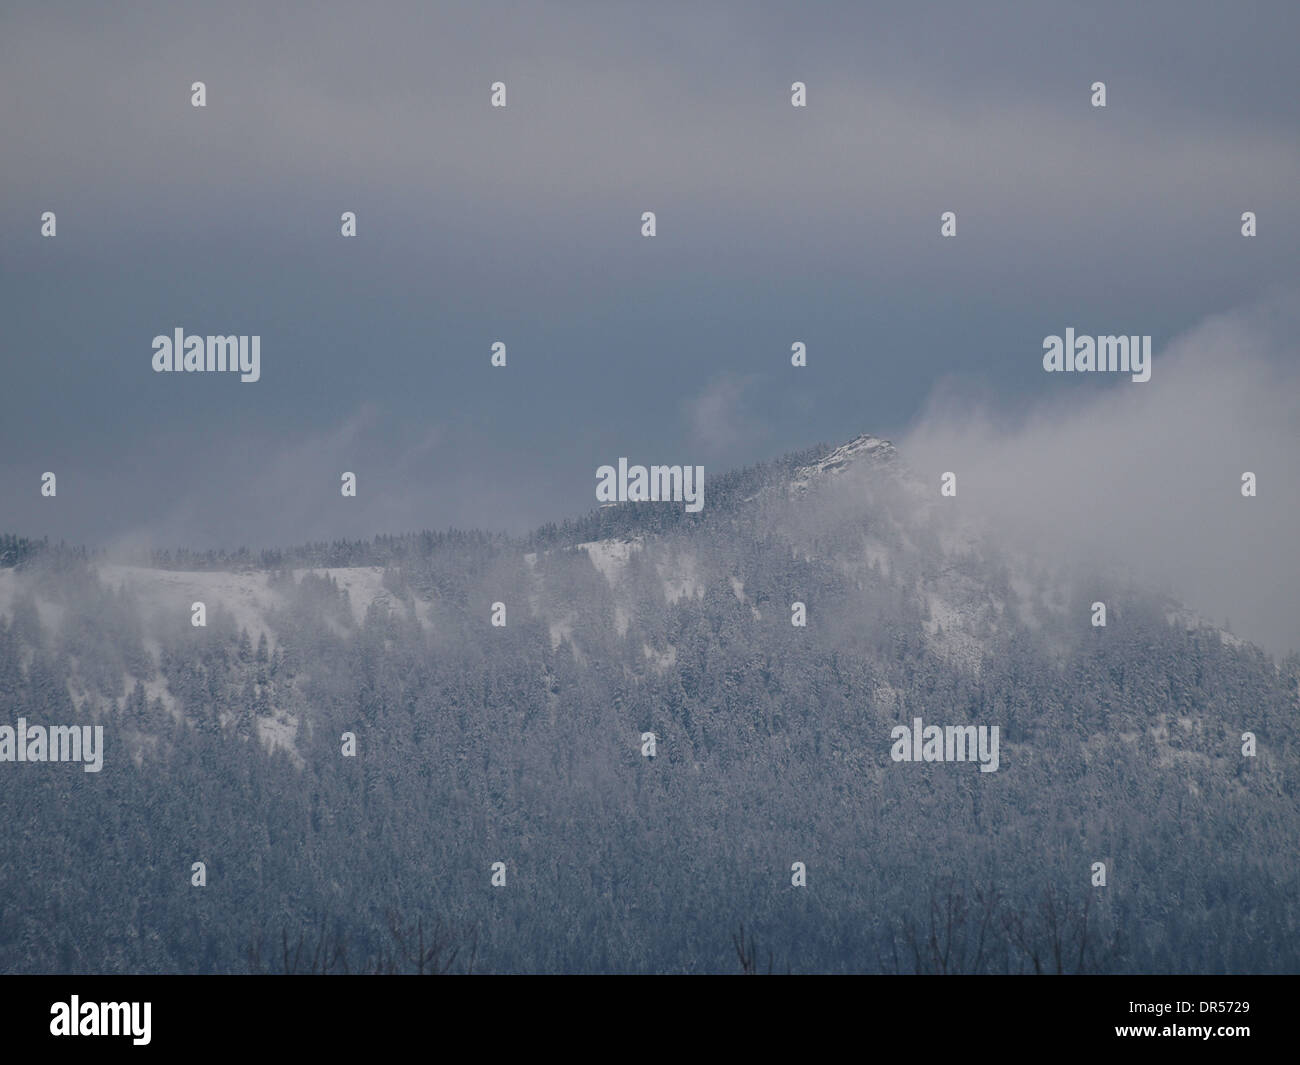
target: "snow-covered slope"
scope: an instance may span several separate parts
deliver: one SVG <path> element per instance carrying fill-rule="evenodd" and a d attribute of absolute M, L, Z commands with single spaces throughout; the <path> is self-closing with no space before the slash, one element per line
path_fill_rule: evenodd
<path fill-rule="evenodd" d="M 627 647 L 644 648 L 645 667 L 659 673 L 674 667 L 677 649 L 640 620 L 665 609 L 703 610 L 709 592 L 742 605 L 756 622 L 785 614 L 806 590 L 757 580 L 777 560 L 754 552 L 755 543 L 820 570 L 823 583 L 829 569 L 837 586 L 857 590 L 845 620 L 849 630 L 881 600 L 911 604 L 919 635 L 936 656 L 964 671 L 976 673 L 1002 636 L 1019 625 L 1039 633 L 1073 624 L 1066 612 L 1077 601 L 1060 577 L 1001 553 L 1001 548 L 962 523 L 933 487 L 918 483 L 889 441 L 864 433 L 764 488 L 743 503 L 730 540 L 679 529 L 666 535 L 645 532 L 583 542 L 523 556 L 526 590 L 509 608 L 545 625 L 553 651 L 567 643 L 579 663 L 585 662 L 582 630 L 593 596 L 605 601 L 612 634 Z M 105 562 L 96 566 L 101 583 L 142 606 L 145 650 L 153 657 L 153 675 L 123 678 L 128 692 L 139 682 L 170 709 L 177 703 L 160 672 L 160 641 L 168 626 L 189 627 L 192 603 L 204 602 L 210 622 L 221 611 L 256 644 L 264 635 L 273 654 L 280 643 L 277 627 L 289 602 L 284 588 L 263 571 L 182 571 Z M 328 578 L 347 596 L 349 611 L 335 611 L 325 621 L 339 636 L 362 624 L 372 607 L 415 620 L 429 633 L 441 605 L 424 595 L 396 596 L 385 587 L 382 566 L 293 570 L 295 585 L 309 575 Z M 0 569 L 0 617 L 12 617 L 18 598 L 30 590 L 43 625 L 57 633 L 69 608 L 14 569 Z M 296 722 L 282 705 L 258 725 L 264 742 L 293 750 Z M 598 593 L 578 580 L 576 593 L 564 565 L 549 566 L 556 551 L 570 560 L 584 556 L 599 576 Z M 1168 620 L 1188 627 L 1214 628 L 1173 603 Z M 74 679 L 74 692 L 86 699 L 94 685 Z"/>
<path fill-rule="evenodd" d="M 814 464 L 798 468 L 788 484 L 791 492 L 802 492 L 816 481 L 842 474 L 853 468 L 861 468 L 864 463 L 878 468 L 892 464 L 899 458 L 897 452 L 891 442 L 867 434 L 863 434 L 834 449 Z"/>

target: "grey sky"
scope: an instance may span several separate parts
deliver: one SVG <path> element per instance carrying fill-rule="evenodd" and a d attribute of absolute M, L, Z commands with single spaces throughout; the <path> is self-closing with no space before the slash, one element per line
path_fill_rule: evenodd
<path fill-rule="evenodd" d="M 893 11 L 856 4 L 314 4 L 291 16 L 253 5 L 9 4 L 0 18 L 0 381 L 0 528 L 100 545 L 140 539 L 168 546 L 256 546 L 451 525 L 520 529 L 592 507 L 595 467 L 620 457 L 722 468 L 859 433 L 901 434 L 935 393 L 984 396 L 995 411 L 1162 386 L 1160 359 L 1169 339 L 1299 278 L 1300 8 L 1279 4 L 912 4 Z M 1041 372 L 1041 338 L 1071 325 L 1083 332 L 1151 333 L 1158 353 L 1151 384 L 1063 381 Z M 192 332 L 261 334 L 261 382 L 150 372 L 151 338 L 181 325 Z M 958 211 L 958 238 L 938 237 L 940 212 Z M 358 500 L 338 496 L 343 469 L 359 474 Z M 487 106 L 492 81 L 508 83 L 508 109 Z M 39 497 L 42 471 L 59 473 L 57 500 Z M 341 211 L 357 211 L 359 237 L 339 237 Z M 808 83 L 808 109 L 789 106 L 791 81 Z M 58 238 L 39 238 L 43 210 L 58 212 Z M 641 211 L 657 211 L 659 236 L 639 237 Z M 1257 211 L 1261 235 L 1242 239 L 1239 215 Z M 792 341 L 808 343 L 808 368 L 788 366 Z M 487 365 L 492 341 L 508 344 L 508 368 Z M 1092 81 L 1107 82 L 1108 108 L 1088 106 Z M 189 106 L 191 81 L 207 82 L 208 108 Z M 1282 338 L 1266 357 L 1294 361 L 1295 339 Z"/>

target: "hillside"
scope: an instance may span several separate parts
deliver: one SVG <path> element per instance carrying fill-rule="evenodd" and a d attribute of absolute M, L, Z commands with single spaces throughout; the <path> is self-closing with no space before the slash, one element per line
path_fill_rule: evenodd
<path fill-rule="evenodd" d="M 712 480 L 700 515 L 670 504 L 620 504 L 518 541 L 481 533 L 429 533 L 220 558 L 170 554 L 130 563 L 29 544 L 0 569 L 0 682 L 10 719 L 105 725 L 104 772 L 86 775 L 70 765 L 4 765 L 0 793 L 15 846 L 0 857 L 0 964 L 6 971 L 109 970 L 241 971 L 252 943 L 329 925 L 364 954 L 376 950 L 391 911 L 440 919 L 476 945 L 479 968 L 497 971 L 701 971 L 733 968 L 731 933 L 742 921 L 783 969 L 822 971 L 924 968 L 904 950 L 935 901 L 959 899 L 972 916 L 996 892 L 1000 937 L 970 968 L 1031 970 L 1051 926 L 1075 929 L 1080 968 L 1157 971 L 1296 969 L 1299 880 L 1286 844 L 1296 836 L 1297 672 L 1117 573 L 1056 572 L 998 542 L 917 481 L 890 443 L 866 436 Z M 998 726 L 1002 743 L 995 773 L 957 762 L 895 762 L 890 732 L 920 717 L 928 724 Z M 191 862 L 207 863 L 208 886 L 190 887 Z M 507 886 L 488 883 L 495 861 L 506 862 Z M 805 863 L 808 887 L 791 886 L 793 862 Z M 1093 862 L 1106 863 L 1107 886 L 1091 886 Z M 343 733 L 356 735 L 357 757 L 340 755 Z M 1107 626 L 1092 625 L 1094 601 L 1107 603 Z M 206 626 L 191 625 L 192 603 L 205 603 Z M 643 733 L 655 733 L 656 757 L 642 757 Z M 1245 731 L 1259 738 L 1256 756 L 1242 756 Z"/>

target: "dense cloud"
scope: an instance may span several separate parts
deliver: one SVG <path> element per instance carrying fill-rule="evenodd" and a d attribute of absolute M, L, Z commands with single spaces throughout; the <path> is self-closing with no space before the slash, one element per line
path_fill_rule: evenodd
<path fill-rule="evenodd" d="M 956 506 L 995 529 L 999 537 L 1058 563 L 1100 563 L 1150 584 L 1164 584 L 1217 624 L 1230 619 L 1236 632 L 1278 652 L 1300 649 L 1300 579 L 1295 562 L 1295 533 L 1300 524 L 1300 473 L 1294 460 L 1300 440 L 1300 368 L 1296 289 L 1286 289 L 1247 309 L 1212 318 L 1157 353 L 1150 382 L 1102 381 L 1095 375 L 1057 378 L 1058 391 L 1024 409 L 942 388 L 901 444 L 908 461 L 936 486 L 943 470 L 958 473 Z M 1242 497 L 1242 474 L 1256 474 L 1258 496 Z"/>

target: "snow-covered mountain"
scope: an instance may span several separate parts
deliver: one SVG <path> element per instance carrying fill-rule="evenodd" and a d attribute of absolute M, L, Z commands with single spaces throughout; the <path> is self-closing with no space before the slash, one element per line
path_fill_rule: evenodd
<path fill-rule="evenodd" d="M 1021 628 L 1048 637 L 1061 629 L 1079 594 L 1067 575 L 1034 571 L 1031 560 L 998 558 L 1001 548 L 942 515 L 938 497 L 919 482 L 890 442 L 866 433 L 769 478 L 759 491 L 727 504 L 730 541 L 688 528 L 662 534 L 639 532 L 580 542 L 560 542 L 537 550 L 503 547 L 496 552 L 495 564 L 520 576 L 525 594 L 511 609 L 545 628 L 552 651 L 565 644 L 581 662 L 597 651 L 582 644 L 583 605 L 570 590 L 573 558 L 585 558 L 599 578 L 605 604 L 617 639 L 634 641 L 644 666 L 661 674 L 676 662 L 678 647 L 654 633 L 632 632 L 638 619 L 663 608 L 700 606 L 710 588 L 725 588 L 756 622 L 783 614 L 808 591 L 796 586 L 756 593 L 744 566 L 756 560 L 744 538 L 758 540 L 859 589 L 885 587 L 915 615 L 918 636 L 940 660 L 977 676 L 987 656 L 998 654 L 998 639 Z M 328 583 L 340 599 L 341 609 L 320 615 L 328 630 L 342 639 L 363 628 L 369 615 L 400 620 L 425 632 L 434 647 L 463 622 L 459 607 L 437 588 L 408 581 L 400 564 L 292 567 L 285 573 L 262 569 L 183 569 L 106 561 L 90 565 L 105 590 L 127 597 L 139 614 L 147 656 L 143 670 L 124 670 L 110 704 L 120 708 L 137 686 L 178 714 L 178 703 L 162 673 L 162 635 L 190 629 L 192 604 L 203 603 L 209 617 L 275 652 L 304 577 Z M 0 567 L 0 618 L 12 618 L 17 604 L 28 596 L 42 622 L 57 636 L 71 607 L 33 572 Z M 302 709 L 273 705 L 260 727 L 266 743 L 291 749 Z M 1237 647 L 1241 643 L 1180 604 L 1166 601 L 1165 619 L 1187 630 L 1207 632 Z M 75 707 L 106 696 L 101 681 L 99 693 L 74 670 L 69 685 Z M 479 608 L 498 598 L 486 587 Z"/>
<path fill-rule="evenodd" d="M 268 920 L 311 924 L 325 915 L 366 943 L 386 926 L 386 908 L 416 906 L 475 931 L 485 967 L 501 970 L 698 971 L 731 965 L 729 931 L 744 919 L 792 969 L 861 971 L 890 965 L 926 898 L 992 899 L 1018 931 L 977 964 L 1001 972 L 1034 967 L 1038 917 L 1092 938 L 1071 948 L 1079 968 L 1163 971 L 1300 966 L 1293 842 L 1300 712 L 1296 663 L 1279 663 L 1121 573 L 1056 568 L 976 524 L 912 471 L 888 441 L 868 437 L 713 479 L 703 513 L 668 504 L 620 504 L 518 540 L 478 533 L 426 533 L 214 559 L 106 560 L 4 540 L 0 585 L 0 686 L 13 718 L 104 727 L 103 772 L 63 774 L 0 764 L 0 799 L 14 838 L 41 844 L 0 869 L 8 968 L 41 970 L 48 956 L 76 956 L 82 969 L 238 969 Z M 894 735 L 916 723 L 1000 731 L 998 764 L 898 760 Z M 204 922 L 196 922 L 187 871 L 201 856 L 211 870 Z M 508 866 L 510 891 L 485 888 L 490 862 Z M 51 890 L 68 916 L 54 928 L 44 919 Z M 791 886 L 793 861 L 809 870 L 808 890 Z M 1103 892 L 1089 878 L 1100 861 L 1112 878 Z M 1107 604 L 1106 626 L 1093 625 L 1095 602 Z"/>

